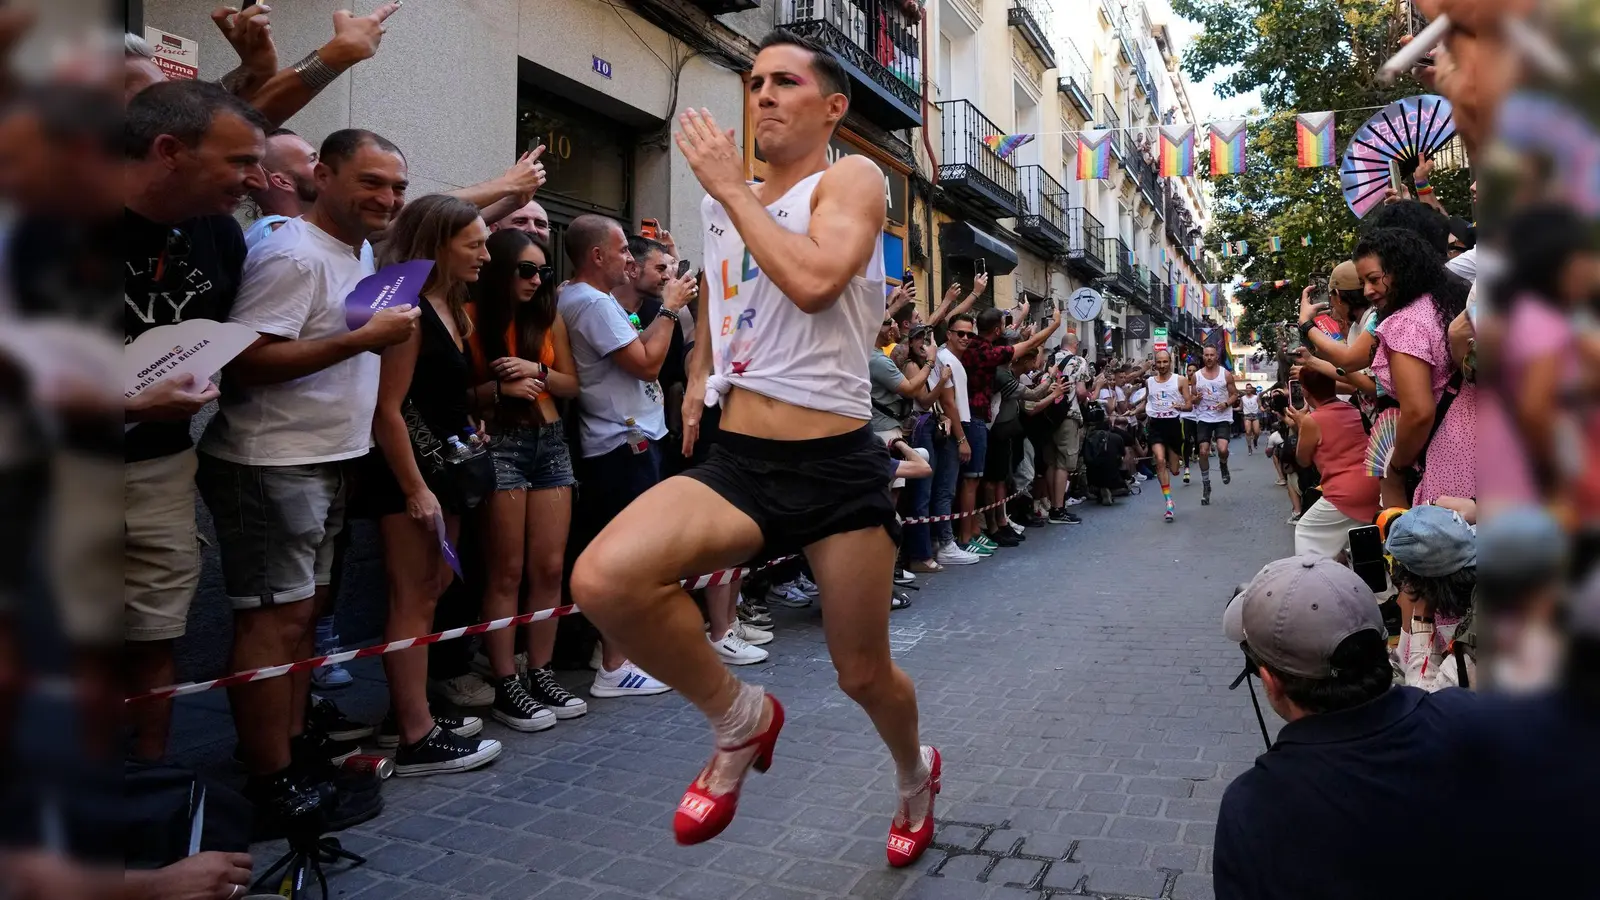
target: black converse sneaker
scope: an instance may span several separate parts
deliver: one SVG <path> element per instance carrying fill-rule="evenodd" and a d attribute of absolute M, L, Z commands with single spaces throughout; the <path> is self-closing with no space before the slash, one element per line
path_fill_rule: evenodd
<path fill-rule="evenodd" d="M 532 697 L 519 676 L 513 674 L 500 679 L 496 684 L 496 698 L 491 710 L 491 717 L 517 731 L 534 732 L 554 727 L 556 716 Z"/>
<path fill-rule="evenodd" d="M 399 747 L 394 757 L 394 775 L 404 777 L 466 771 L 480 767 L 496 759 L 500 754 L 502 746 L 498 741 L 489 739 L 465 738 L 436 724 L 428 735 L 416 743 Z"/>
<path fill-rule="evenodd" d="M 482 719 L 474 716 L 460 716 L 444 715 L 435 713 L 432 718 L 437 726 L 464 738 L 478 735 L 483 729 Z M 400 738 L 398 724 L 391 709 L 380 726 L 375 741 L 377 748 L 392 749 L 400 746 Z"/>
<path fill-rule="evenodd" d="M 1226 485 L 1231 483 L 1231 478 L 1229 470 L 1228 462 L 1226 458 L 1219 458 L 1220 467 L 1220 471 L 1222 482 Z"/>
<path fill-rule="evenodd" d="M 326 698 L 310 695 L 306 716 L 306 727 L 308 731 L 316 731 L 326 735 L 335 742 L 356 742 L 369 737 L 377 730 L 376 726 L 354 721 L 344 714 L 334 701 Z"/>
<path fill-rule="evenodd" d="M 561 720 L 583 716 L 589 710 L 586 701 L 565 690 L 556 679 L 549 666 L 538 668 L 529 668 L 523 677 L 525 686 L 532 697 L 554 714 L 556 719 Z"/>

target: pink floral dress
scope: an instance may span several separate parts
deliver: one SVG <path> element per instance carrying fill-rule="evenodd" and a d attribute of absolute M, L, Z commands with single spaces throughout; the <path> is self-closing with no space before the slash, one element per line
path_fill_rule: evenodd
<path fill-rule="evenodd" d="M 1441 496 L 1476 498 L 1477 494 L 1476 430 L 1477 426 L 1475 385 L 1469 381 L 1464 383 L 1426 451 L 1424 476 L 1413 499 L 1414 504 L 1430 503 Z M 1386 394 L 1396 396 L 1390 359 L 1393 354 L 1402 354 L 1419 359 L 1430 367 L 1432 391 L 1436 403 L 1441 396 L 1453 372 L 1446 331 L 1440 323 L 1430 296 L 1425 295 L 1377 324 L 1378 349 L 1373 365 L 1374 376 Z"/>

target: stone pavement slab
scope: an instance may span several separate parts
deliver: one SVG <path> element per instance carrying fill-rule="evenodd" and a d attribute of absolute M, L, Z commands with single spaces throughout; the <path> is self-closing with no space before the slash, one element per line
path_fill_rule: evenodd
<path fill-rule="evenodd" d="M 385 814 L 341 837 L 370 860 L 363 868 L 333 868 L 332 895 L 340 898 L 507 897 L 558 900 L 677 897 L 710 900 L 812 900 L 819 897 L 908 898 L 1209 898 L 1213 825 L 1224 786 L 1262 750 L 1248 695 L 1227 691 L 1241 656 L 1220 634 L 1220 614 L 1233 588 L 1270 559 L 1293 552 L 1285 497 L 1264 457 L 1245 458 L 1240 444 L 1231 485 L 1215 484 L 1213 506 L 1199 507 L 1200 484 L 1174 485 L 1178 522 L 1164 525 L 1156 483 L 1113 507 L 1077 506 L 1084 524 L 1029 530 L 1026 543 L 982 564 L 918 579 L 913 605 L 893 616 L 895 657 L 917 683 L 924 739 L 941 747 L 945 764 L 936 847 L 909 872 L 887 869 L 882 844 L 895 803 L 892 767 L 866 716 L 837 690 L 816 610 L 773 609 L 777 625 L 770 663 L 738 670 L 784 699 L 789 716 L 771 773 L 748 779 L 740 815 L 720 839 L 694 848 L 677 847 L 670 835 L 671 810 L 710 749 L 703 719 L 678 696 L 591 701 L 590 714 L 537 734 L 518 734 L 489 723 L 485 733 L 507 744 L 501 759 L 479 773 L 387 781 Z M 224 698 L 208 694 L 182 703 L 179 716 L 189 758 L 220 766 L 232 744 Z M 386 702 L 376 662 L 362 661 L 357 685 L 336 695 L 351 713 L 378 718 Z M 567 686 L 584 693 L 588 673 L 565 673 Z M 258 847 L 261 861 L 281 847 Z"/>

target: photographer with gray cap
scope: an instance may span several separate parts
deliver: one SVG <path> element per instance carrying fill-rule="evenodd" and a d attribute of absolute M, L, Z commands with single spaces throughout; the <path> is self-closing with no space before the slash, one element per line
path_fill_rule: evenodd
<path fill-rule="evenodd" d="M 1420 813 L 1430 818 L 1463 782 L 1453 763 L 1455 736 L 1473 703 L 1472 694 L 1454 689 L 1432 693 L 1395 685 L 1382 618 L 1370 588 L 1351 570 L 1328 558 L 1304 556 L 1270 562 L 1232 599 L 1222 619 L 1226 635 L 1240 644 L 1273 709 L 1285 722 L 1271 748 L 1225 790 L 1217 823 L 1213 870 L 1215 896 L 1220 900 L 1240 898 L 1334 898 L 1419 896 L 1438 887 L 1438 871 L 1430 866 L 1394 865 L 1395 849 L 1403 845 L 1406 859 L 1433 860 L 1448 839 L 1438 827 L 1411 828 Z"/>

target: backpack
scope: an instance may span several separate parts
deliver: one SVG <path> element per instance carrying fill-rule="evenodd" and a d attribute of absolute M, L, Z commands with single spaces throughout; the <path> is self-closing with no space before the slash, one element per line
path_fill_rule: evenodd
<path fill-rule="evenodd" d="M 1105 428 L 1091 432 L 1084 442 L 1084 460 L 1091 486 L 1099 488 L 1120 488 L 1124 483 L 1122 472 L 1124 441 L 1118 436 Z"/>

